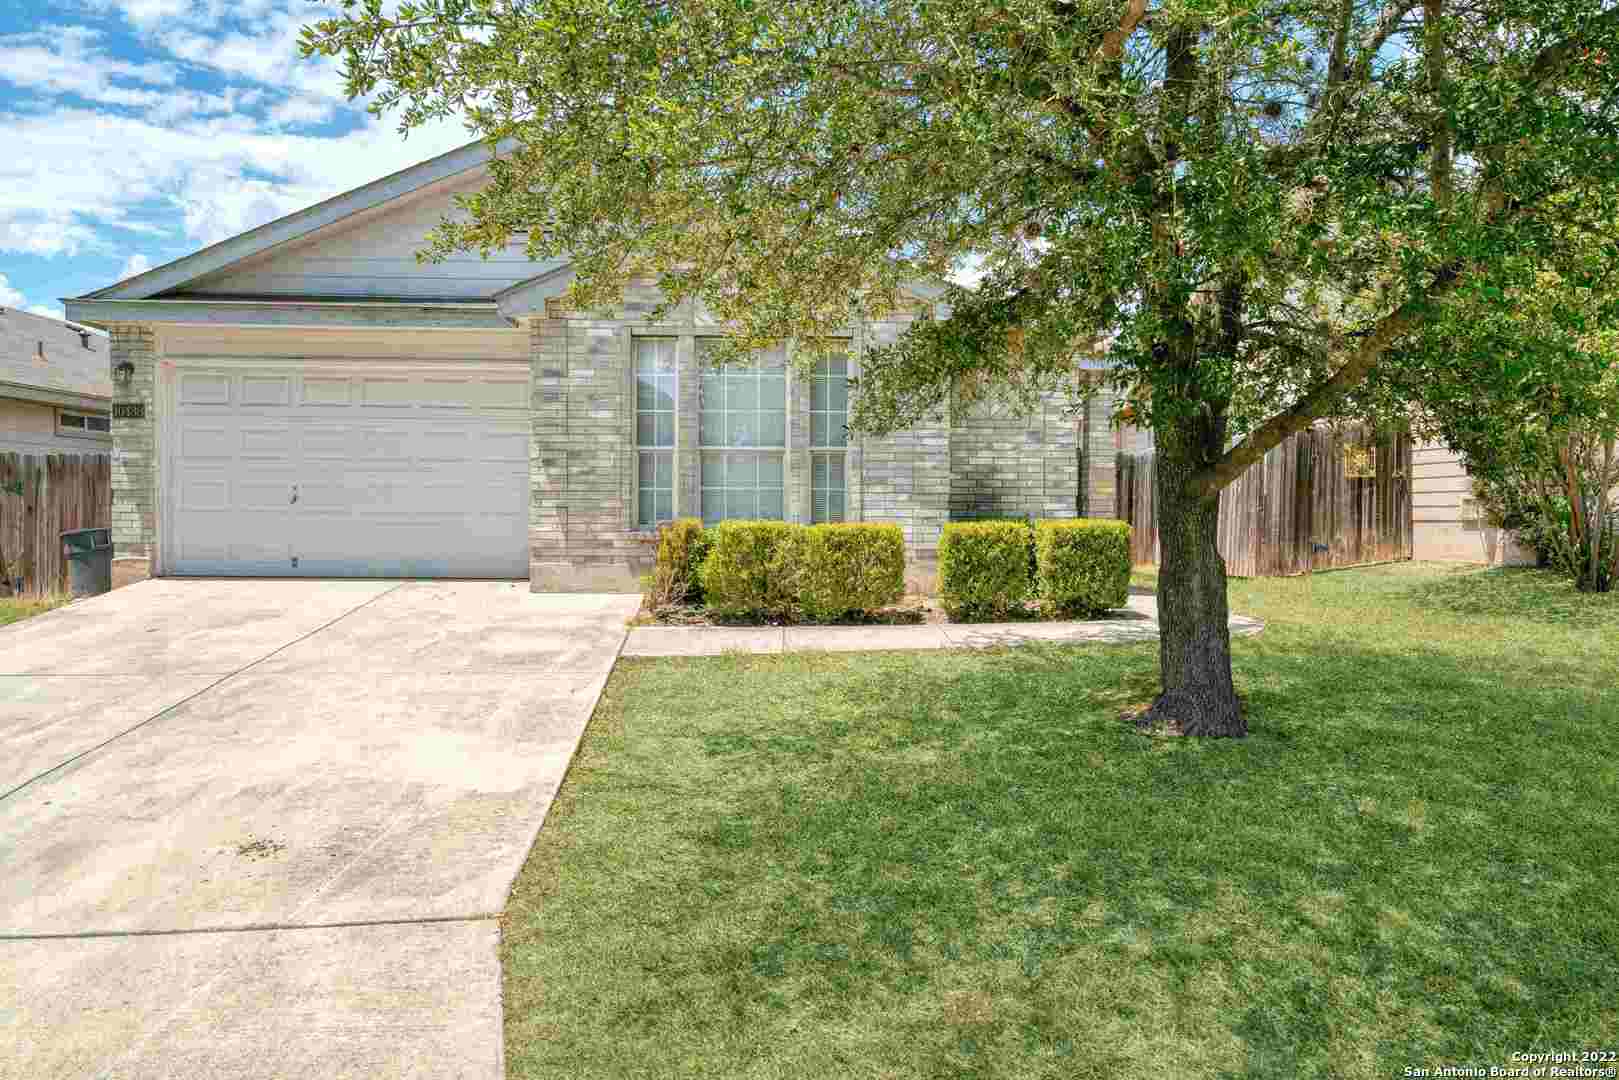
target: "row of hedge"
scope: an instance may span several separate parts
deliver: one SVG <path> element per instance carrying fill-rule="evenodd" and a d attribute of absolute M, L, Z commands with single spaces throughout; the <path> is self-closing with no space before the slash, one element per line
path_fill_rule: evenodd
<path fill-rule="evenodd" d="M 697 519 L 680 519 L 662 528 L 651 589 L 655 603 L 702 603 L 725 617 L 800 615 L 814 621 L 829 621 L 878 610 L 899 600 L 904 592 L 905 554 L 901 528 L 890 524 L 842 523 L 805 526 L 775 521 L 725 521 L 709 530 Z M 944 528 L 939 547 L 940 595 L 950 617 L 964 621 L 1002 619 L 1035 598 L 1049 614 L 1071 617 L 1093 616 L 1126 603 L 1130 573 L 1130 527 L 1126 522 L 1097 519 L 1009 520 L 952 523 Z"/>
<path fill-rule="evenodd" d="M 944 528 L 939 547 L 940 597 L 951 618 L 967 621 L 999 619 L 1022 607 L 1029 598 L 1038 599 L 1047 613 L 1068 617 L 1089 617 L 1126 604 L 1131 567 L 1130 528 L 1127 522 L 1105 519 L 1052 519 L 1033 522 L 1017 519 L 950 524 Z"/>
<path fill-rule="evenodd" d="M 681 519 L 661 530 L 653 590 L 663 598 L 705 603 L 713 611 L 728 616 L 801 614 L 812 621 L 829 621 L 877 610 L 898 601 L 904 594 L 905 551 L 902 532 L 896 524 L 834 523 L 807 526 L 774 521 L 725 521 L 708 530 L 697 519 Z"/>

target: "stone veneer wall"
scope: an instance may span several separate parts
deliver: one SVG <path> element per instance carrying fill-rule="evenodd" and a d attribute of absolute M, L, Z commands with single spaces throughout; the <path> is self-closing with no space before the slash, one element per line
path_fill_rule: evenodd
<path fill-rule="evenodd" d="M 957 418 L 950 432 L 950 517 L 956 519 L 990 515 L 1030 516 L 1036 518 L 1077 516 L 1086 508 L 1082 481 L 1084 418 L 1070 410 L 1065 394 L 1047 394 L 1032 415 L 991 400 L 979 402 Z"/>
<path fill-rule="evenodd" d="M 676 469 L 674 499 L 676 516 L 700 516 L 696 338 L 723 334 L 723 328 L 689 311 L 675 311 L 663 322 L 646 321 L 658 294 L 647 285 L 628 290 L 622 310 L 586 315 L 551 305 L 546 318 L 532 320 L 533 417 L 530 549 L 531 587 L 537 591 L 636 590 L 655 557 L 655 534 L 635 523 L 635 482 L 633 342 L 640 335 L 677 339 Z M 953 426 L 948 408 L 928 421 L 887 437 L 853 439 L 846 452 L 848 519 L 897 523 L 905 533 L 913 589 L 930 587 L 940 533 L 970 491 L 991 491 L 997 504 L 1038 516 L 1111 515 L 1114 505 L 1114 442 L 1107 420 L 1110 403 L 1094 401 L 1084 416 L 1074 416 L 1056 396 L 1032 417 L 965 418 Z M 800 380 L 789 381 L 789 445 L 786 456 L 786 518 L 791 521 L 810 521 L 809 394 Z M 857 376 L 861 349 L 895 339 L 918 312 L 863 324 L 851 331 L 851 372 Z"/>
<path fill-rule="evenodd" d="M 119 324 L 110 326 L 109 364 L 114 368 L 126 360 L 135 367 L 129 382 L 113 381 L 113 403 L 143 403 L 146 409 L 143 419 L 112 418 L 111 425 L 114 444 L 111 467 L 112 509 L 112 537 L 115 559 L 131 560 L 122 567 L 124 575 L 144 576 L 153 570 L 152 562 L 157 553 L 157 466 L 156 337 L 152 326 L 144 324 Z M 144 574 L 137 567 L 143 561 Z"/>
<path fill-rule="evenodd" d="M 529 322 L 532 381 L 530 580 L 535 591 L 635 591 L 655 556 L 655 535 L 635 526 L 634 385 L 630 369 L 635 335 L 676 336 L 680 366 L 675 507 L 678 516 L 700 515 L 697 381 L 694 377 L 694 338 L 724 333 L 717 325 L 686 312 L 659 324 L 646 321 L 658 298 L 650 288 L 631 289 L 621 310 L 588 317 L 556 308 Z M 1083 417 L 1068 416 L 1054 400 L 1032 417 L 950 418 L 948 408 L 929 421 L 887 437 L 854 439 L 847 450 L 848 519 L 898 523 L 906 538 L 913 587 L 928 588 L 942 527 L 978 493 L 988 492 L 992 509 L 1046 516 L 1113 514 L 1114 453 L 1106 403 L 1094 400 Z M 157 553 L 157 337 L 149 324 L 112 325 L 109 363 L 131 362 L 135 371 L 128 383 L 114 382 L 114 402 L 145 404 L 145 418 L 112 420 L 115 449 L 112 467 L 114 549 L 127 575 L 138 564 L 149 573 Z M 796 521 L 810 521 L 808 390 L 795 379 L 790 384 L 787 517 Z M 866 346 L 895 339 L 915 314 L 865 324 L 851 331 L 851 372 L 858 374 L 858 353 Z"/>

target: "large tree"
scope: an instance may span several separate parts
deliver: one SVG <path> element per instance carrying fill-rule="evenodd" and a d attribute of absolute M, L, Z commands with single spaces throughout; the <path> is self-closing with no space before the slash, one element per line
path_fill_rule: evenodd
<path fill-rule="evenodd" d="M 1501 299 L 1538 272 L 1569 272 L 1555 200 L 1611 204 L 1619 190 L 1619 11 L 1612 0 L 417 0 L 343 0 L 343 13 L 306 30 L 306 49 L 344 58 L 350 91 L 399 114 L 404 128 L 449 115 L 510 148 L 463 220 L 438 229 L 430 253 L 497 248 L 524 231 L 533 256 L 572 256 L 579 305 L 609 304 L 630 276 L 656 275 L 672 304 L 696 298 L 736 325 L 743 347 L 791 338 L 810 356 L 853 318 L 889 310 L 906 280 L 945 277 L 970 262 L 983 278 L 947 294 L 948 318 L 916 324 L 897 344 L 865 355 L 851 425 L 869 432 L 892 431 L 934 411 L 962 384 L 1036 388 L 1073 376 L 1075 349 L 1100 342 L 1135 413 L 1157 436 L 1162 689 L 1151 714 L 1189 734 L 1236 735 L 1247 730 L 1230 671 L 1224 567 L 1215 545 L 1219 491 L 1289 435 L 1342 408 L 1382 365 L 1398 365 L 1455 300 Z"/>

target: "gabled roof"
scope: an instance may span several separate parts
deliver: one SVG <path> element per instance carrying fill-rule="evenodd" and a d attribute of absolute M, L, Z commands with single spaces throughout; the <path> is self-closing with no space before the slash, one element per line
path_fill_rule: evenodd
<path fill-rule="evenodd" d="M 417 164 L 208 247 L 74 300 L 149 300 L 176 289 L 192 281 L 311 234 L 317 230 L 488 162 L 494 156 L 488 142 L 480 140 Z"/>
<path fill-rule="evenodd" d="M 112 395 L 109 362 L 107 335 L 58 320 L 8 308 L 0 308 L 0 396 L 79 406 L 103 405 Z"/>

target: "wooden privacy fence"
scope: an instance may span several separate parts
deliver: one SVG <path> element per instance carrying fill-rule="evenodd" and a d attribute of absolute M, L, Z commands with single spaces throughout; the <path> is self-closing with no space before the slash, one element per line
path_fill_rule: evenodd
<path fill-rule="evenodd" d="M 20 577 L 24 580 L 23 594 L 37 596 L 66 590 L 67 567 L 60 534 L 69 529 L 111 526 L 110 456 L 103 454 L 52 454 L 32 455 L 0 451 L 0 580 L 9 583 Z"/>
<path fill-rule="evenodd" d="M 1282 576 L 1349 565 L 1411 557 L 1412 508 L 1410 484 L 1411 440 L 1405 433 L 1376 435 L 1359 426 L 1337 431 L 1319 427 L 1295 435 L 1269 453 L 1221 494 L 1217 545 L 1233 576 Z M 1154 503 L 1154 456 L 1150 453 L 1118 455 L 1119 516 L 1132 524 L 1132 556 L 1137 564 L 1158 563 L 1159 555 Z"/>

